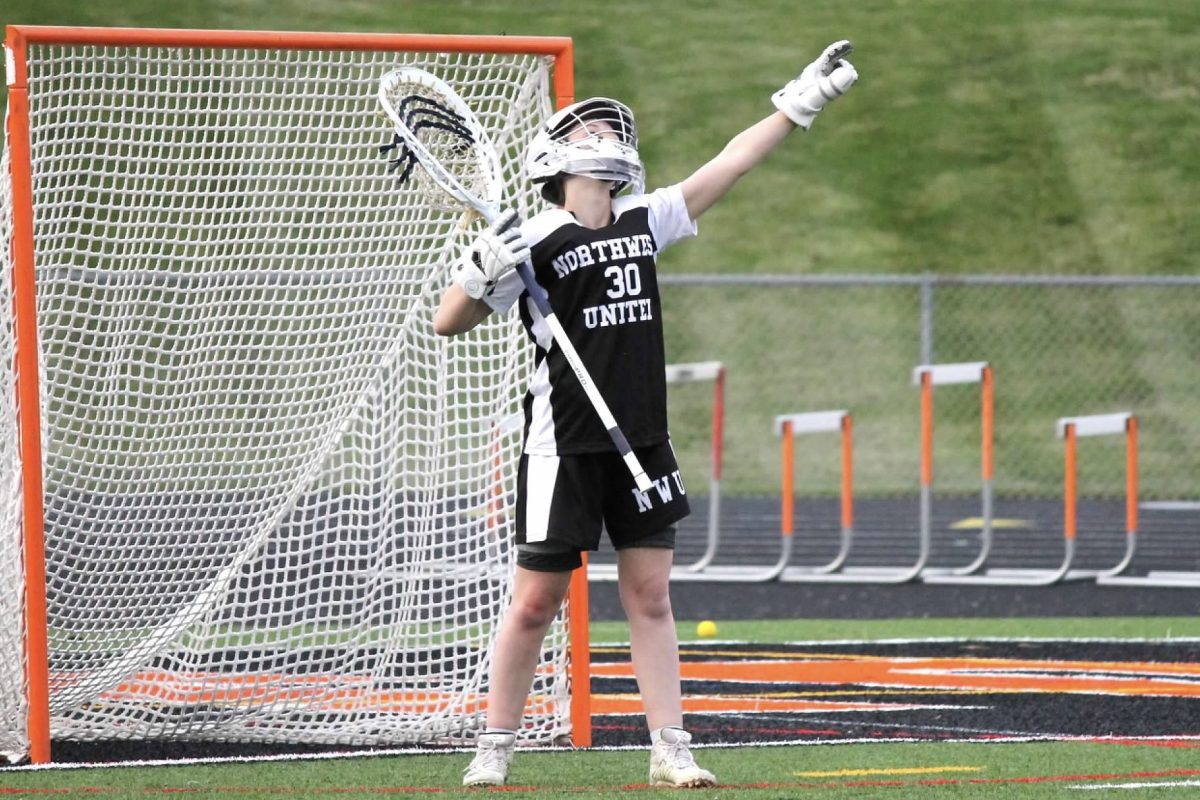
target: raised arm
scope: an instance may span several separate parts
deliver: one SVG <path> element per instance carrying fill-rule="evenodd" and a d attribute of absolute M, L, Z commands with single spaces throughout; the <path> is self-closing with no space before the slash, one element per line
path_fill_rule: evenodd
<path fill-rule="evenodd" d="M 689 214 L 695 220 L 727 193 L 741 177 L 761 162 L 796 127 L 809 128 L 818 112 L 828 103 L 840 96 L 857 80 L 857 74 L 852 65 L 842 58 L 852 50 L 849 41 L 839 41 L 831 45 L 796 78 L 771 97 L 779 110 L 743 131 L 732 139 L 720 153 L 682 182 L 681 186 Z"/>

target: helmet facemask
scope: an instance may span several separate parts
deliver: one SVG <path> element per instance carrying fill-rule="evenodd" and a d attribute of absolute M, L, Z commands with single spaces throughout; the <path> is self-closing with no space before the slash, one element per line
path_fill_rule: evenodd
<path fill-rule="evenodd" d="M 561 189 L 556 189 L 554 179 L 561 174 L 580 175 L 611 182 L 611 192 L 614 196 L 628 186 L 636 193 L 644 191 L 644 169 L 637 152 L 638 140 L 633 114 L 627 106 L 609 98 L 593 98 L 562 109 L 545 122 L 530 145 L 526 160 L 526 170 L 531 181 L 544 184 L 543 196 L 561 206 Z"/>

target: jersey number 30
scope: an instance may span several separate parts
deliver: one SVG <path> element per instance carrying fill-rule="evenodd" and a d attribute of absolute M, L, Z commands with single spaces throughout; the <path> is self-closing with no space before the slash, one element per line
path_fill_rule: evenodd
<path fill-rule="evenodd" d="M 612 281 L 612 287 L 607 290 L 606 294 L 611 298 L 616 299 L 626 296 L 635 296 L 640 294 L 642 290 L 639 267 L 637 263 L 629 263 L 623 267 L 616 265 L 609 266 L 605 271 L 604 275 Z"/>

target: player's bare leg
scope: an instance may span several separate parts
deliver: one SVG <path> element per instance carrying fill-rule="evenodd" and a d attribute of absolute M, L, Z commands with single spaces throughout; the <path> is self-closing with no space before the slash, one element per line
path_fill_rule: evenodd
<path fill-rule="evenodd" d="M 618 570 L 620 599 L 630 625 L 632 662 L 645 709 L 648 725 L 652 730 L 666 726 L 680 726 L 682 721 L 679 664 L 675 622 L 669 598 L 669 579 L 674 550 L 666 548 L 632 547 L 618 550 Z"/>
<path fill-rule="evenodd" d="M 489 727 L 516 730 L 520 724 L 536 667 L 542 651 L 542 644 L 550 625 L 558 614 L 570 583 L 571 572 L 541 572 L 517 566 L 514 580 L 512 600 L 500 624 L 493 646 L 489 685 L 487 721 Z"/>
<path fill-rule="evenodd" d="M 493 646 L 488 695 L 487 732 L 481 735 L 475 758 L 467 768 L 463 783 L 468 786 L 502 785 L 506 780 L 515 740 L 547 631 L 559 611 L 570 582 L 571 572 L 543 572 L 528 570 L 518 566 L 514 580 L 512 601 L 500 624 Z"/>
<path fill-rule="evenodd" d="M 707 787 L 716 783 L 712 774 L 696 765 L 689 751 L 690 735 L 682 729 L 682 709 L 679 660 L 675 624 L 669 596 L 669 583 L 673 552 L 669 548 L 624 548 L 618 552 L 619 593 L 630 625 L 631 637 L 631 655 L 653 742 L 649 780 L 652 785 L 676 787 Z"/>

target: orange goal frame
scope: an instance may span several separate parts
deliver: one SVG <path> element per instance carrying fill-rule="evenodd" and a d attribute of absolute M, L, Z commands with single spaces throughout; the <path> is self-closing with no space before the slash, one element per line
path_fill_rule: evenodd
<path fill-rule="evenodd" d="M 33 204 L 26 47 L 31 44 L 205 47 L 250 49 L 465 52 L 546 55 L 555 60 L 551 84 L 556 108 L 574 103 L 574 70 L 573 41 L 570 37 L 242 31 L 78 27 L 10 25 L 6 27 L 5 48 L 13 212 L 13 273 L 16 393 L 23 487 L 22 501 L 25 587 L 25 651 L 30 759 L 34 764 L 50 762 L 49 666 L 47 636 L 41 436 L 39 401 Z M 591 746 L 587 573 L 585 566 L 573 574 L 568 600 L 572 729 L 576 746 Z"/>

